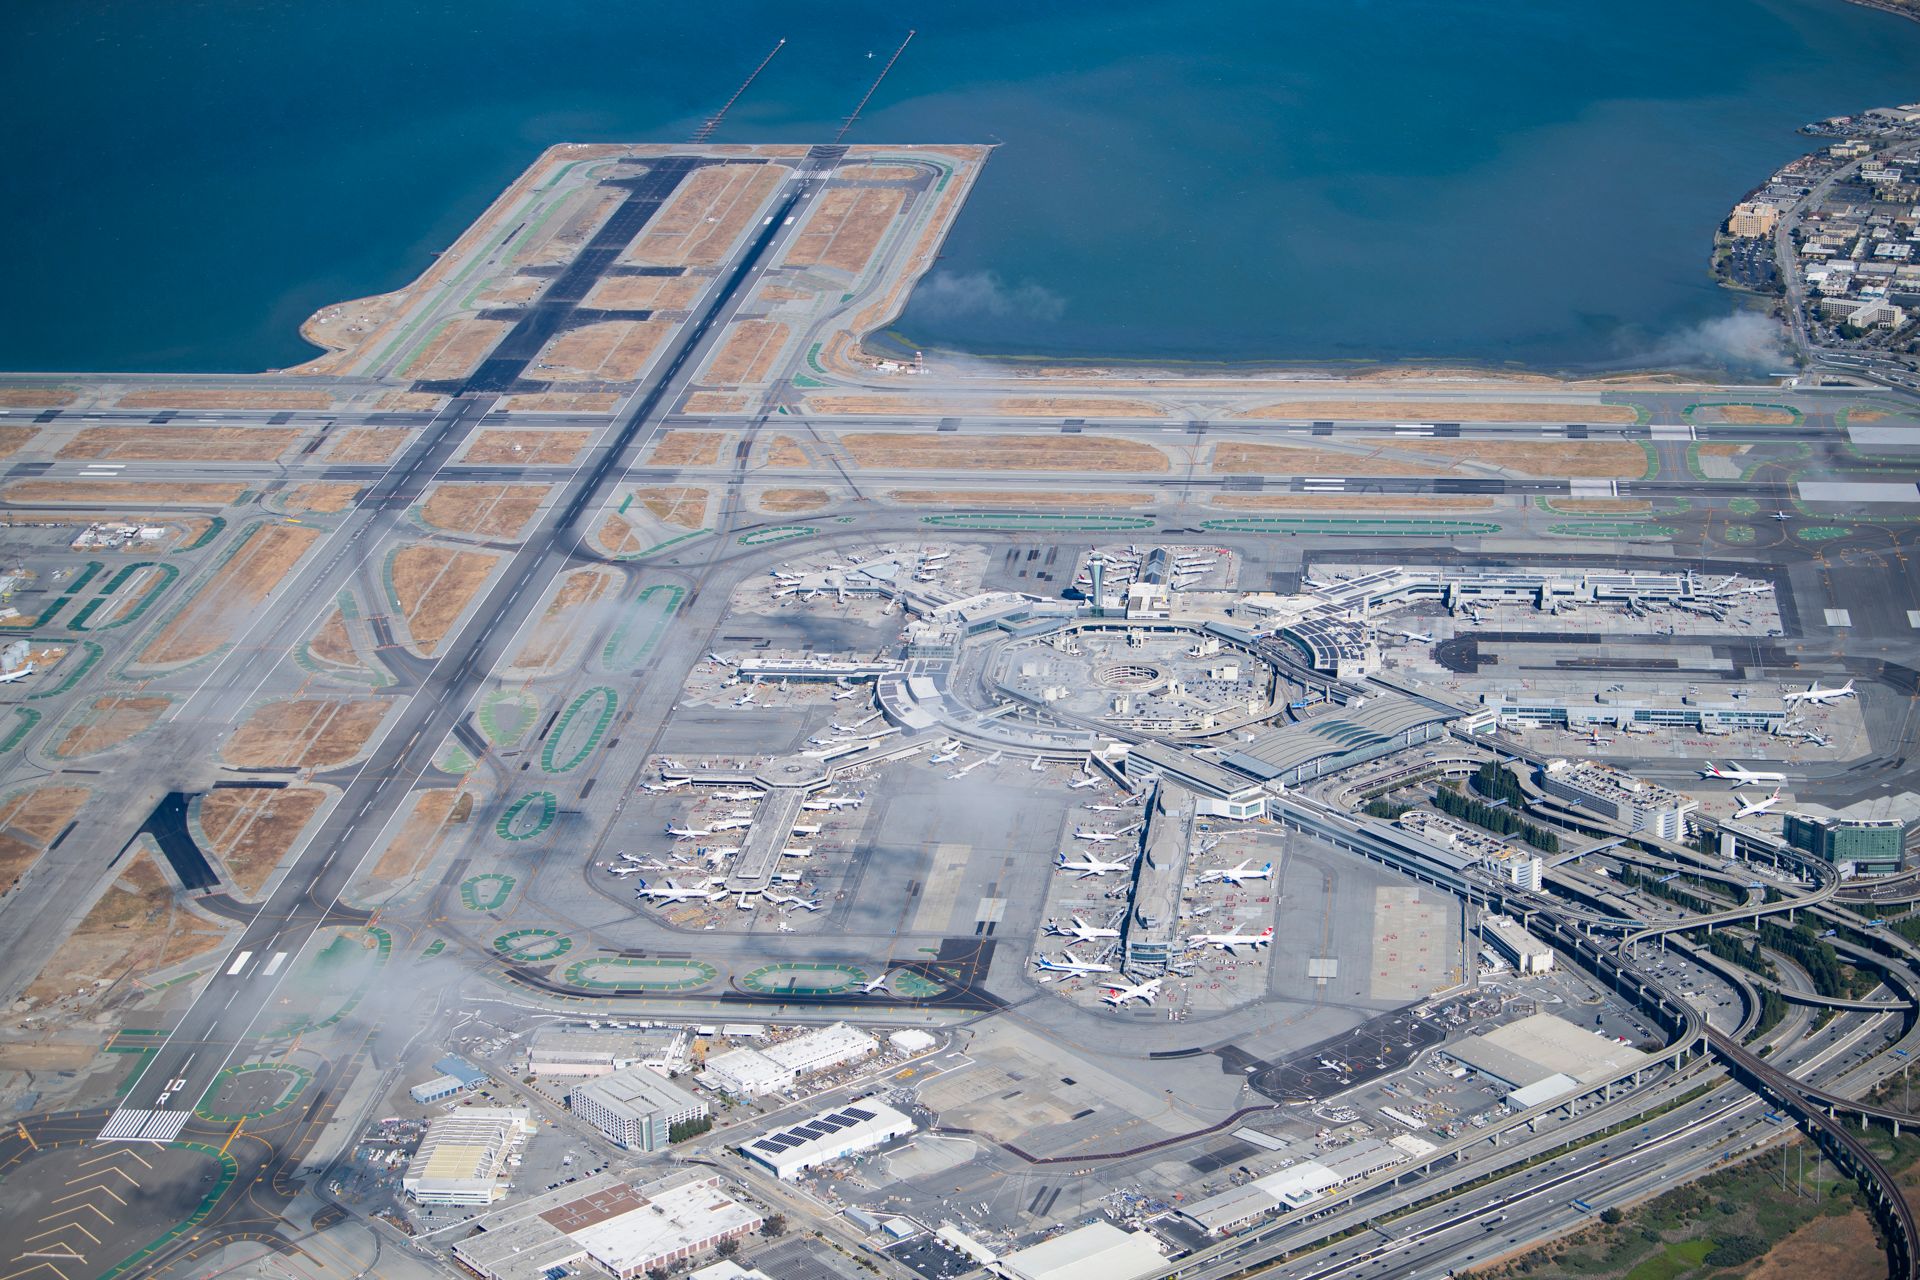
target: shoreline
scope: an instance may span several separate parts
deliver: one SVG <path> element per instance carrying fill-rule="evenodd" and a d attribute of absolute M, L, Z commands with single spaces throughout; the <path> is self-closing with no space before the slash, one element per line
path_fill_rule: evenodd
<path fill-rule="evenodd" d="M 1857 6 L 1881 11 L 1913 21 L 1920 22 L 1920 8 L 1899 3 L 1895 0 L 1846 0 L 1846 2 Z"/>

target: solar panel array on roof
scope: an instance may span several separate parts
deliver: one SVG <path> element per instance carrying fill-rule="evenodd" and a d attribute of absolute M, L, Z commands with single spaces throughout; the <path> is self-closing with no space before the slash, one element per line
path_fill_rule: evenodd
<path fill-rule="evenodd" d="M 865 1121 L 875 1119 L 875 1113 L 861 1108 L 850 1106 L 839 1114 L 847 1116 L 857 1121 Z"/>

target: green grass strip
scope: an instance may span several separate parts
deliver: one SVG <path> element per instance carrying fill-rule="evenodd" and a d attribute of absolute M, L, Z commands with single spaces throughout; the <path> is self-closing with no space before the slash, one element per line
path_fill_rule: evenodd
<path fill-rule="evenodd" d="M 635 552 L 619 554 L 614 558 L 625 561 L 634 561 L 651 557 L 678 545 L 711 534 L 714 530 L 702 528 L 647 547 Z"/>
<path fill-rule="evenodd" d="M 235 1182 L 239 1169 L 237 1160 L 215 1148 L 198 1142 L 180 1141 L 173 1144 L 175 1148 L 195 1151 L 206 1155 L 218 1163 L 221 1171 L 214 1184 L 186 1218 L 131 1255 L 100 1275 L 99 1280 L 114 1280 L 143 1263 L 160 1250 L 204 1221 Z"/>
<path fill-rule="evenodd" d="M 1063 515 L 981 512 L 969 512 L 923 516 L 920 523 L 934 526 L 986 531 L 1007 530 L 1013 531 L 1034 530 L 1142 530 L 1152 528 L 1154 524 L 1152 517 L 1136 516 Z"/>
<path fill-rule="evenodd" d="M 0 754 L 16 748 L 43 716 L 39 710 L 22 706 L 16 706 L 12 709 L 19 715 L 20 721 L 4 740 L 0 742 Z"/>
<path fill-rule="evenodd" d="M 525 794 L 511 804 L 496 823 L 496 835 L 512 843 L 532 839 L 548 829 L 557 815 L 558 805 L 556 797 L 552 791 L 540 790 Z M 524 811 L 536 803 L 540 806 L 533 827 L 518 834 L 514 834 L 514 827 Z"/>
<path fill-rule="evenodd" d="M 202 549 L 213 541 L 226 527 L 228 521 L 222 516 L 215 516 L 210 518 L 208 526 L 202 533 L 191 542 L 175 548 L 171 554 L 179 554 Z"/>
<path fill-rule="evenodd" d="M 480 911 L 496 910 L 504 906 L 517 882 L 514 876 L 499 873 L 482 873 L 463 881 L 459 889 L 463 905 L 471 910 Z M 489 894 L 483 902 L 481 897 L 483 890 Z"/>
<path fill-rule="evenodd" d="M 1658 540 L 1671 539 L 1678 531 L 1666 525 L 1620 521 L 1594 521 L 1556 523 L 1549 526 L 1549 532 L 1555 535 L 1567 537 Z"/>
<path fill-rule="evenodd" d="M 1500 532 L 1502 526 L 1491 522 L 1442 519 L 1376 518 L 1352 517 L 1277 516 L 1230 518 L 1203 522 L 1203 528 L 1215 531 L 1312 533 L 1334 536 L 1434 537 L 1480 536 Z"/>
<path fill-rule="evenodd" d="M 658 615 L 654 617 L 636 651 L 629 656 L 625 655 L 625 648 L 630 630 L 642 614 L 638 608 L 623 619 L 602 650 L 601 659 L 603 666 L 631 668 L 649 656 L 670 623 L 686 593 L 685 588 L 661 584 L 643 589 L 635 599 L 635 606 L 647 605 L 656 595 L 665 594 L 667 598 Z"/>
<path fill-rule="evenodd" d="M 60 695 L 73 687 L 104 654 L 104 647 L 91 641 L 82 641 L 81 645 L 85 651 L 84 655 L 77 664 L 72 666 L 58 686 L 28 695 L 29 700 L 53 697 Z"/>
<path fill-rule="evenodd" d="M 546 738 L 541 755 L 542 768 L 549 773 L 565 773 L 580 765 L 600 743 L 610 725 L 617 706 L 617 695 L 610 686 L 594 687 L 579 695 L 563 712 Z M 564 761 L 557 760 L 557 753 L 573 720 L 593 701 L 600 702 L 596 721 L 585 743 Z"/>
<path fill-rule="evenodd" d="M 759 546 L 814 535 L 820 531 L 817 526 L 787 525 L 767 528 L 741 535 L 736 539 L 739 544 L 747 546 Z"/>

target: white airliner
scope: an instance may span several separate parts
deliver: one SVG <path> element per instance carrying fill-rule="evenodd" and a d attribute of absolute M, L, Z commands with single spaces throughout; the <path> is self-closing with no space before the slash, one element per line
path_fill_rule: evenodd
<path fill-rule="evenodd" d="M 609 865 L 605 868 L 616 878 L 623 878 L 629 875 L 637 874 L 642 868 L 632 865 L 613 867 Z"/>
<path fill-rule="evenodd" d="M 1120 838 L 1118 834 L 1087 830 L 1076 826 L 1072 836 L 1076 839 L 1101 844 L 1114 841 Z"/>
<path fill-rule="evenodd" d="M 836 722 L 829 725 L 830 732 L 846 734 L 853 734 L 857 732 L 857 727 L 842 725 Z"/>
<path fill-rule="evenodd" d="M 795 895 L 783 895 L 768 893 L 764 896 L 767 901 L 784 909 L 796 907 L 811 912 L 820 910 L 822 906 L 820 901 L 813 899 L 808 899 Z"/>
<path fill-rule="evenodd" d="M 1070 936 L 1077 942 L 1091 941 L 1120 937 L 1120 932 L 1116 929 L 1086 925 L 1078 916 L 1072 916 L 1068 925 L 1062 925 L 1057 922 L 1049 922 L 1049 931 L 1057 935 Z"/>
<path fill-rule="evenodd" d="M 1420 643 L 1434 643 L 1435 637 L 1429 633 L 1405 630 L 1388 629 L 1388 633 L 1408 640 Z"/>
<path fill-rule="evenodd" d="M 1127 986 L 1123 984 L 1111 986 L 1106 994 L 1101 998 L 1107 1003 L 1119 1007 L 1134 999 L 1139 999 L 1151 1006 L 1163 980 L 1156 978 L 1134 986 Z"/>
<path fill-rule="evenodd" d="M 1076 872 L 1078 879 L 1103 876 L 1112 873 L 1126 870 L 1131 865 L 1128 861 L 1107 862 L 1091 857 L 1080 860 L 1071 860 L 1063 853 L 1057 857 L 1056 869 Z"/>
<path fill-rule="evenodd" d="M 756 693 L 749 691 L 733 701 L 733 706 L 737 708 L 742 708 L 757 705 L 756 700 Z"/>
<path fill-rule="evenodd" d="M 1783 510 L 1774 512 L 1771 518 L 1778 521 L 1789 521 L 1795 518 L 1793 514 Z"/>
<path fill-rule="evenodd" d="M 1257 879 L 1266 879 L 1271 876 L 1273 865 L 1270 860 L 1258 868 L 1249 867 L 1250 859 L 1246 859 L 1234 867 L 1203 872 L 1198 879 L 1200 883 L 1223 881 L 1237 886 L 1246 880 Z"/>
<path fill-rule="evenodd" d="M 1070 789 L 1083 789 L 1098 786 L 1100 782 L 1099 778 L 1090 774 L 1084 774 L 1072 780 L 1068 785 Z"/>
<path fill-rule="evenodd" d="M 950 762 L 958 758 L 960 754 L 958 750 L 954 750 L 933 755 L 928 758 L 930 764 L 939 764 Z"/>
<path fill-rule="evenodd" d="M 33 674 L 36 669 L 35 664 L 30 662 L 18 670 L 0 676 L 0 684 L 12 683 L 23 679 Z"/>
<path fill-rule="evenodd" d="M 648 792 L 658 793 L 671 791 L 686 785 L 689 779 L 681 778 L 651 783 L 643 784 L 643 789 Z"/>
<path fill-rule="evenodd" d="M 1102 973 L 1114 972 L 1113 966 L 1104 963 L 1083 961 L 1074 955 L 1069 947 L 1060 959 L 1052 959 L 1042 955 L 1036 957 L 1035 964 L 1041 971 L 1077 974 Z"/>
<path fill-rule="evenodd" d="M 1782 702 L 1789 705 L 1801 703 L 1809 703 L 1815 705 L 1825 705 L 1838 699 L 1856 696 L 1853 679 L 1849 679 L 1844 685 L 1835 688 L 1823 689 L 1816 680 L 1806 690 L 1789 692 L 1782 695 Z"/>
<path fill-rule="evenodd" d="M 883 990 L 888 986 L 891 978 L 891 972 L 887 971 L 864 983 L 861 988 L 862 994 L 869 994 Z"/>
<path fill-rule="evenodd" d="M 721 665 L 732 665 L 732 660 L 716 652 L 708 652 L 707 659 L 712 662 Z"/>
<path fill-rule="evenodd" d="M 1237 933 L 1225 934 L 1198 934 L 1189 936 L 1188 946 L 1210 946 L 1224 950 L 1231 954 L 1238 954 L 1240 948 L 1255 949 L 1270 945 L 1274 929 L 1268 927 L 1255 935 Z"/>
<path fill-rule="evenodd" d="M 679 839 L 697 839 L 712 834 L 712 830 L 707 828 L 697 828 L 682 826 L 669 822 L 665 827 L 665 833 Z"/>
<path fill-rule="evenodd" d="M 951 772 L 947 775 L 950 780 L 956 780 L 965 778 L 974 770 L 990 762 L 988 757 L 981 757 Z"/>
<path fill-rule="evenodd" d="M 658 901 L 674 902 L 697 900 L 716 900 L 725 896 L 725 889 L 712 887 L 718 882 L 709 880 L 700 886 L 682 886 L 670 877 L 663 885 L 653 886 L 642 880 L 635 895 Z"/>
<path fill-rule="evenodd" d="M 862 691 L 859 687 L 854 687 L 832 695 L 830 700 L 836 702 L 849 699 L 858 696 Z"/>
<path fill-rule="evenodd" d="M 801 808 L 806 811 L 834 811 L 844 808 L 858 808 L 864 801 L 864 791 L 856 796 L 820 796 L 802 803 Z"/>
<path fill-rule="evenodd" d="M 1119 804 L 1092 803 L 1085 806 L 1088 811 L 1096 813 L 1105 812 L 1120 812 L 1127 806 Z"/>
<path fill-rule="evenodd" d="M 732 830 L 738 830 L 750 828 L 753 821 L 752 817 L 738 816 L 731 816 L 713 821 L 708 829 L 709 833 L 717 833 Z"/>
<path fill-rule="evenodd" d="M 1771 809 L 1780 799 L 1780 788 L 1776 787 L 1771 794 L 1761 799 L 1750 801 L 1742 800 L 1740 806 L 1733 816 L 1736 819 L 1745 818 L 1763 813 Z"/>
<path fill-rule="evenodd" d="M 1702 778 L 1712 778 L 1732 781 L 1739 785 L 1760 784 L 1784 784 L 1786 778 L 1784 774 L 1776 771 L 1753 771 L 1736 764 L 1723 768 L 1708 761 L 1700 771 Z"/>

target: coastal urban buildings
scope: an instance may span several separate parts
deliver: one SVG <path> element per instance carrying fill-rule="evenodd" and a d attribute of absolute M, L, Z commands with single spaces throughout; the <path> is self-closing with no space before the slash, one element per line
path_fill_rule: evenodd
<path fill-rule="evenodd" d="M 633 1066 L 574 1087 L 568 1099 L 573 1112 L 621 1146 L 650 1153 L 664 1148 L 683 1127 L 691 1127 L 711 1114 L 706 1101 L 678 1087 L 645 1066 Z"/>
<path fill-rule="evenodd" d="M 509 1158 L 534 1130 L 527 1108 L 485 1108 L 463 1108 L 432 1122 L 404 1174 L 403 1185 L 406 1195 L 422 1205 L 485 1206 L 504 1194 Z"/>
<path fill-rule="evenodd" d="M 894 1138 L 915 1132 L 913 1119 L 889 1106 L 870 1098 L 843 1107 L 823 1110 L 802 1123 L 774 1131 L 739 1146 L 739 1152 L 783 1180 L 792 1180 L 811 1167 L 877 1148 Z"/>
<path fill-rule="evenodd" d="M 757 1211 L 733 1197 L 717 1174 L 685 1173 L 636 1187 L 610 1174 L 601 1174 L 486 1215 L 474 1224 L 479 1229 L 453 1244 L 454 1259 L 483 1280 L 549 1280 L 578 1271 L 582 1263 L 619 1280 L 630 1280 L 708 1252 L 723 1242 L 758 1230 L 763 1220 Z"/>

